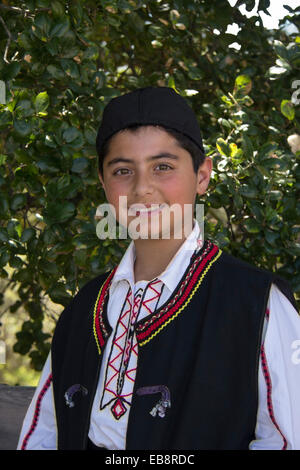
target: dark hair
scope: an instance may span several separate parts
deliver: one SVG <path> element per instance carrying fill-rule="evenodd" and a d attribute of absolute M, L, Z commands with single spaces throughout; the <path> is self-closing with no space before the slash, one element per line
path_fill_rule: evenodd
<path fill-rule="evenodd" d="M 158 125 L 154 125 L 153 127 L 159 128 L 165 131 L 177 141 L 178 145 L 190 153 L 193 163 L 193 168 L 196 174 L 198 169 L 202 164 L 204 162 L 205 156 L 201 149 L 188 137 L 180 132 L 176 130 L 168 128 L 163 127 Z M 106 156 L 109 151 L 109 147 L 111 140 L 115 134 L 103 143 L 102 148 L 97 148 L 98 158 L 98 169 L 101 176 L 103 176 L 103 162 Z M 128 130 L 134 132 L 141 128 L 146 126 L 143 124 L 136 124 L 129 126 L 119 132 Z"/>

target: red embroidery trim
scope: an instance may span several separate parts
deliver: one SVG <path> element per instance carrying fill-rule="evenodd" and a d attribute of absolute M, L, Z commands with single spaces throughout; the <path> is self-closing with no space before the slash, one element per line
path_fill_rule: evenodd
<path fill-rule="evenodd" d="M 157 313 L 151 316 L 150 319 L 136 326 L 136 335 L 138 343 L 142 342 L 146 338 L 155 330 L 177 313 L 176 312 L 187 298 L 205 267 L 208 263 L 220 250 L 218 246 L 214 244 L 209 240 L 205 241 L 206 246 L 201 255 L 195 259 L 191 266 L 176 295 L 172 297 L 165 307 L 161 310 L 159 309 Z M 105 341 L 105 337 L 108 336 L 102 317 L 103 308 L 105 299 L 108 293 L 113 276 L 117 267 L 115 267 L 103 285 L 102 291 L 97 304 L 95 318 L 95 329 L 98 341 L 101 348 L 103 347 Z"/>
<path fill-rule="evenodd" d="M 142 303 L 143 307 L 148 310 L 148 311 L 151 315 L 153 312 L 148 306 L 147 304 L 152 302 L 154 300 L 160 299 L 161 291 L 156 290 L 154 286 L 158 284 L 158 285 L 162 284 L 160 280 L 155 280 L 152 282 L 148 285 L 148 289 L 149 289 L 155 292 L 154 293 L 153 297 L 149 298 L 148 300 L 144 300 Z"/>
<path fill-rule="evenodd" d="M 115 272 L 117 268 L 118 267 L 115 267 L 110 274 L 104 283 L 102 291 L 97 305 L 95 319 L 95 327 L 100 346 L 102 348 L 105 342 L 105 340 L 103 336 L 103 332 L 107 337 L 108 334 L 106 330 L 105 326 L 102 320 L 102 313 L 104 302 L 109 290 L 110 283 Z"/>
<path fill-rule="evenodd" d="M 261 350 L 261 359 L 263 372 L 265 380 L 267 387 L 267 404 L 269 413 L 271 420 L 278 431 L 282 437 L 283 441 L 283 445 L 282 450 L 286 450 L 287 446 L 287 441 L 285 437 L 279 427 L 279 426 L 276 421 L 274 414 L 272 400 L 272 384 L 271 379 L 268 368 L 267 361 L 264 349 L 264 345 L 262 343 Z"/>
<path fill-rule="evenodd" d="M 115 378 L 119 373 L 119 370 L 114 366 L 114 362 L 122 355 L 127 344 L 123 345 L 125 346 L 119 345 L 118 341 L 120 341 L 124 335 L 126 335 L 128 330 L 128 326 L 127 325 L 123 323 L 123 319 L 128 315 L 131 310 L 131 288 L 129 288 L 127 294 L 125 303 L 130 304 L 123 310 L 125 310 L 121 318 L 120 317 L 120 322 L 124 330 L 121 334 L 121 335 L 114 339 L 113 343 L 113 347 L 116 346 L 119 350 L 120 351 L 114 358 L 110 359 L 108 363 L 108 367 L 110 367 L 114 370 L 115 374 L 108 380 L 104 386 L 104 390 L 105 390 L 111 393 L 115 396 L 118 397 L 117 393 L 109 388 L 110 384 Z"/>
<path fill-rule="evenodd" d="M 27 445 L 29 439 L 33 433 L 37 425 L 40 413 L 41 403 L 44 396 L 51 384 L 52 380 L 52 374 L 50 374 L 47 380 L 39 394 L 37 399 L 36 404 L 34 415 L 32 421 L 31 426 L 22 443 L 21 450 L 26 450 Z"/>
<path fill-rule="evenodd" d="M 160 312 L 159 311 L 160 318 L 151 325 L 144 331 L 137 334 L 137 338 L 138 342 L 142 341 L 150 335 L 154 331 L 174 315 L 190 294 L 194 286 L 198 280 L 201 273 L 209 262 L 220 249 L 214 244 L 211 250 L 206 257 L 202 260 L 192 276 L 189 283 L 187 285 L 185 292 L 179 291 L 175 297 L 175 301 L 174 305 L 170 309 L 170 303 Z"/>
<path fill-rule="evenodd" d="M 126 413 L 127 409 L 125 406 L 125 401 L 130 407 L 133 391 L 125 393 L 124 384 L 127 379 L 133 383 L 136 371 L 136 367 L 128 368 L 130 361 L 131 355 L 138 356 L 138 346 L 136 338 L 133 337 L 129 331 L 135 323 L 141 308 L 145 308 L 151 315 L 155 308 L 160 297 L 162 288 L 162 282 L 156 279 L 148 284 L 144 291 L 140 288 L 132 298 L 131 288 L 129 287 L 116 330 L 116 336 L 113 340 L 111 352 L 112 358 L 109 358 L 105 379 L 105 383 L 100 406 L 100 410 L 104 408 L 114 399 L 114 405 L 110 408 L 115 419 L 118 419 Z M 115 397 L 109 400 L 107 397 L 107 391 Z M 103 401 L 105 397 L 107 403 L 103 406 Z M 120 363 L 120 357 L 122 357 L 122 361 Z"/>
<path fill-rule="evenodd" d="M 206 242 L 207 245 L 201 256 L 195 259 L 190 268 L 177 293 L 174 297 L 170 299 L 170 300 L 164 309 L 158 311 L 158 313 L 151 316 L 149 320 L 144 322 L 140 325 L 138 325 L 136 329 L 138 333 L 146 330 L 149 325 L 153 324 L 156 320 L 161 318 L 162 315 L 170 309 L 182 295 L 186 287 L 189 283 L 192 275 L 196 267 L 200 262 L 210 251 L 214 247 L 219 250 L 217 246 L 212 244 L 208 239 Z"/>

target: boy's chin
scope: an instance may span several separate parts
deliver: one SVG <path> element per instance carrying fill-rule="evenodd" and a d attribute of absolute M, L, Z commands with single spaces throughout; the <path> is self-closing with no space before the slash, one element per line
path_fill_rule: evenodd
<path fill-rule="evenodd" d="M 148 224 L 140 224 L 137 229 L 129 224 L 128 229 L 128 234 L 131 239 L 136 240 L 152 240 L 150 241 L 159 240 L 169 240 L 173 239 L 184 240 L 186 236 L 183 228 L 180 226 L 176 228 L 176 227 L 168 225 L 164 226 L 161 224 Z"/>
<path fill-rule="evenodd" d="M 193 219 L 187 218 L 188 220 L 177 219 L 173 215 L 169 218 L 165 218 L 161 216 L 157 217 L 157 215 L 154 217 L 142 215 L 137 216 L 129 216 L 123 220 L 122 217 L 118 217 L 118 222 L 126 232 L 129 238 L 133 240 L 173 240 L 171 239 L 184 240 L 189 235 L 193 228 Z"/>

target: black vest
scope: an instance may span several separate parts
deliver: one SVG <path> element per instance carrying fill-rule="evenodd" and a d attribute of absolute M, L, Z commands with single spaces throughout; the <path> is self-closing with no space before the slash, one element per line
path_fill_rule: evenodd
<path fill-rule="evenodd" d="M 247 449 L 254 436 L 258 402 L 258 368 L 262 329 L 271 284 L 273 281 L 296 308 L 295 300 L 287 282 L 272 273 L 250 265 L 222 251 L 207 239 L 199 253 L 192 257 L 190 264 L 169 300 L 151 315 L 136 323 L 135 330 L 138 342 L 138 362 L 126 438 L 126 449 L 179 450 Z M 107 319 L 107 304 L 109 296 L 109 286 L 115 270 L 92 280 L 82 288 L 59 318 L 52 341 L 52 369 L 59 449 L 86 449 L 88 436 L 90 415 L 99 376 L 103 353 L 107 340 L 112 331 Z M 171 407 L 166 409 L 165 417 L 153 416 L 149 413 L 160 399 L 160 394 L 139 395 L 139 389 L 154 386 L 166 386 L 170 393 Z M 66 390 L 73 405 L 67 404 Z"/>

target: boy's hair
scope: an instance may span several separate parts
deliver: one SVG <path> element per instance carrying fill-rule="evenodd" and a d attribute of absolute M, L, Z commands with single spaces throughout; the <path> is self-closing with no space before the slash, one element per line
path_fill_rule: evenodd
<path fill-rule="evenodd" d="M 173 129 L 168 128 L 157 125 L 152 126 L 158 128 L 167 132 L 170 136 L 174 138 L 179 146 L 185 150 L 190 153 L 192 159 L 194 172 L 197 173 L 199 167 L 201 166 L 205 159 L 205 155 L 197 145 L 190 139 L 185 135 Z M 109 151 L 110 143 L 112 139 L 116 134 L 115 134 L 106 140 L 100 148 L 98 146 L 96 147 L 98 155 L 98 171 L 103 178 L 103 163 L 105 158 Z M 128 130 L 132 132 L 138 131 L 139 129 L 149 125 L 139 124 L 135 124 L 127 127 L 118 132 L 122 132 Z"/>

